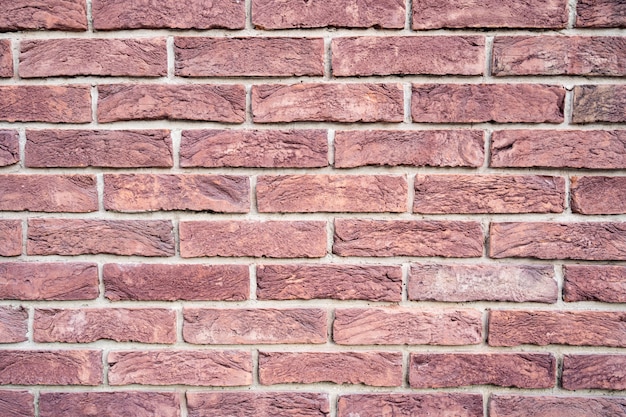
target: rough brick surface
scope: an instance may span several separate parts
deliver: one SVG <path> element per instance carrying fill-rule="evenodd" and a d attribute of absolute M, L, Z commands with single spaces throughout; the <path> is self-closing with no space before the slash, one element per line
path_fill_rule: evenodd
<path fill-rule="evenodd" d="M 613 303 L 626 303 L 626 267 L 622 266 L 590 266 L 566 265 L 564 268 L 564 285 L 563 292 L 564 300 L 569 302 L 578 301 L 597 301 Z"/>
<path fill-rule="evenodd" d="M 13 59 L 10 40 L 0 40 L 0 78 L 7 78 L 13 76 Z"/>
<path fill-rule="evenodd" d="M 626 375 L 623 370 L 626 369 L 626 357 L 623 355 L 599 355 L 565 355 L 563 359 L 563 364 L 562 387 L 567 390 L 595 389 L 626 390 Z"/>
<path fill-rule="evenodd" d="M 600 122 L 621 123 L 626 122 L 626 85 L 585 85 L 574 87 L 573 107 L 572 122 L 582 124 L 587 123 Z"/>
<path fill-rule="evenodd" d="M 357 415 L 361 417 L 378 417 L 386 414 L 398 417 L 410 417 L 418 415 L 438 415 L 443 412 L 447 415 L 462 417 L 483 417 L 482 396 L 475 394 L 465 394 L 457 393 L 445 394 L 354 394 L 340 396 L 338 402 L 338 417 L 352 417 Z"/>
<path fill-rule="evenodd" d="M 0 31 L 35 30 L 54 30 L 83 31 L 87 30 L 87 6 L 85 0 L 14 0 L 16 1 L 3 2 L 0 6 Z"/>
<path fill-rule="evenodd" d="M 246 392 L 189 392 L 186 394 L 188 413 L 189 417 L 247 417 L 252 415 L 260 417 L 327 417 L 329 413 L 329 402 L 326 395 L 318 393 L 280 392 L 262 392 L 258 393 Z"/>
<path fill-rule="evenodd" d="M 34 395 L 26 391 L 4 390 L 0 390 L 0 415 L 15 417 L 31 417 L 35 415 L 34 402 Z"/>
<path fill-rule="evenodd" d="M 3 350 L 0 354 L 0 384 L 27 385 L 88 385 L 92 386 L 99 385 L 102 381 L 102 366 L 101 351 L 93 350 Z"/>
<path fill-rule="evenodd" d="M 70 393 L 54 392 L 41 392 L 39 400 L 39 416 L 44 417 L 88 417 L 96 415 L 100 417 L 113 417 L 121 415 L 140 417 L 149 417 L 157 415 L 164 417 L 180 417 L 180 401 L 178 395 L 172 392 L 149 392 L 128 391 L 124 392 L 74 392 Z"/>
<path fill-rule="evenodd" d="M 61 86 L 22 85 L 18 86 L 0 86 L 0 121 L 15 122 L 39 122 L 62 123 L 87 123 L 91 121 L 91 98 L 89 86 L 83 85 Z"/>
<path fill-rule="evenodd" d="M 576 27 L 622 27 L 626 26 L 626 6 L 622 1 L 604 0 L 578 0 L 576 10 L 577 14 L 576 23 Z"/>
<path fill-rule="evenodd" d="M 8 307 L 0 307 L 0 343 L 12 343 L 21 342 L 27 340 L 27 326 L 28 312 L 23 308 L 16 308 L 6 306 Z"/>
<path fill-rule="evenodd" d="M 0 167 L 12 165 L 17 163 L 20 159 L 19 154 L 19 143 L 18 132 L 13 130 L 0 130 Z"/>
<path fill-rule="evenodd" d="M 619 177 L 590 176 L 586 177 L 571 177 L 571 206 L 573 212 L 584 214 L 621 214 L 626 213 L 626 177 Z"/>
<path fill-rule="evenodd" d="M 579 417 L 617 417 L 622 415 L 626 406 L 626 399 L 622 398 L 596 397 L 532 396 L 492 395 L 490 401 L 490 416 L 495 417 L 558 417 L 562 416 Z"/>
<path fill-rule="evenodd" d="M 18 220 L 4 220 L 0 219 L 0 256 L 6 257 L 7 256 L 19 256 L 22 252 L 22 223 Z"/>

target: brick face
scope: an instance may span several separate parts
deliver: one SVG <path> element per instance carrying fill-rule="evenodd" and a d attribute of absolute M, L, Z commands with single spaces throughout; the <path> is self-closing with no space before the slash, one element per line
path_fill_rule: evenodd
<path fill-rule="evenodd" d="M 61 123 L 87 123 L 91 121 L 91 100 L 89 87 L 85 85 L 59 86 L 19 85 L 21 86 L 0 86 L 0 121 L 13 122 L 38 122 Z"/>
<path fill-rule="evenodd" d="M 50 1 L 34 0 L 16 0 L 18 1 L 7 2 L 0 5 L 0 31 L 37 30 L 50 30 L 83 31 L 87 30 L 87 6 L 85 1 L 81 0 L 54 0 Z"/>

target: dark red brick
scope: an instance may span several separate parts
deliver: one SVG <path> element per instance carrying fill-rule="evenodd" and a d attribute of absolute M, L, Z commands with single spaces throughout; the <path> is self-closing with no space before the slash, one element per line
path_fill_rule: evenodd
<path fill-rule="evenodd" d="M 91 107 L 91 96 L 90 87 L 86 85 L 56 86 L 36 85 L 6 86 L 0 86 L 0 121 L 15 122 L 39 122 L 62 123 L 88 123 L 92 120 Z"/>
<path fill-rule="evenodd" d="M 451 416 L 460 417 L 483 417 L 483 402 L 481 394 L 449 393 L 439 393 L 435 394 L 359 394 L 341 395 L 338 400 L 338 417 L 378 417 L 382 416 L 405 417 L 441 415 L 442 412 Z"/>
<path fill-rule="evenodd" d="M 564 300 L 568 302 L 581 301 L 596 301 L 612 303 L 626 303 L 626 267 L 622 266 L 602 265 L 564 265 L 564 283 L 563 294 Z"/>
<path fill-rule="evenodd" d="M 157 415 L 161 417 L 180 417 L 180 405 L 179 394 L 172 392 L 163 393 L 155 392 L 124 391 L 126 392 L 70 392 L 66 393 L 52 392 L 41 392 L 39 399 L 39 417 L 92 417 L 96 415 L 100 417 L 116 417 L 120 415 L 138 417 L 152 417 Z"/>
<path fill-rule="evenodd" d="M 504 395 L 499 394 L 490 396 L 490 417 L 560 417 L 564 416 L 573 417 L 620 417 L 626 408 L 626 399 L 622 398 L 598 397 L 546 396 L 526 396 Z"/>
<path fill-rule="evenodd" d="M 0 385 L 83 385 L 96 386 L 102 384 L 102 364 L 101 351 L 95 350 L 1 350 L 0 355 Z"/>
<path fill-rule="evenodd" d="M 576 27 L 615 27 L 622 28 L 626 27 L 626 4 L 620 0 L 578 0 L 576 7 L 577 16 L 576 23 Z"/>
<path fill-rule="evenodd" d="M 11 42 L 8 38 L 4 40 L 0 40 L 0 78 L 9 78 L 13 76 L 13 57 L 11 47 Z"/>
<path fill-rule="evenodd" d="M 571 207 L 573 212 L 584 214 L 621 214 L 626 213 L 626 177 L 586 176 L 588 177 L 571 177 Z"/>
<path fill-rule="evenodd" d="M 0 130 L 0 167 L 13 165 L 19 162 L 20 159 L 19 142 L 18 132 L 13 130 Z"/>
<path fill-rule="evenodd" d="M 0 256 L 6 257 L 11 256 L 19 256 L 22 252 L 22 222 L 19 220 L 0 220 Z"/>
<path fill-rule="evenodd" d="M 626 122 L 626 85 L 585 85 L 574 87 L 572 123 L 581 124 L 598 122 L 621 123 Z"/>
<path fill-rule="evenodd" d="M 567 390 L 595 389 L 616 390 L 626 390 L 626 375 L 623 370 L 626 369 L 626 356 L 618 354 L 611 355 L 605 354 L 596 354 L 576 355 L 564 355 L 563 362 L 562 387 Z"/>
<path fill-rule="evenodd" d="M 186 394 L 188 413 L 189 417 L 247 417 L 251 416 L 262 417 L 328 417 L 330 412 L 327 394 L 317 393 L 285 392 L 188 392 Z"/>
<path fill-rule="evenodd" d="M 15 343 L 25 341 L 27 340 L 27 331 L 28 311 L 22 307 L 16 307 L 4 306 L 0 308 L 0 343 Z M 0 277 L 0 281 L 2 281 L 1 275 Z"/>
<path fill-rule="evenodd" d="M 33 394 L 27 391 L 0 390 L 0 415 L 8 417 L 35 417 L 34 398 Z"/>
<path fill-rule="evenodd" d="M 85 0 L 13 0 L 0 3 L 0 31 L 39 30 L 87 31 L 87 5 Z"/>

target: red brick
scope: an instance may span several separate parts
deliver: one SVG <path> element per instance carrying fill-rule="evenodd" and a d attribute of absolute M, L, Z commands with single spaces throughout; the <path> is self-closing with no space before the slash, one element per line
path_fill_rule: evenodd
<path fill-rule="evenodd" d="M 4 306 L 0 308 L 0 343 L 14 343 L 28 340 L 26 336 L 28 329 L 27 330 L 28 311 L 21 307 L 16 307 Z"/>
<path fill-rule="evenodd" d="M 567 0 L 531 0 L 522 2 L 514 0 L 492 0 L 488 1 L 470 0 L 442 3 L 437 0 L 420 0 L 413 3 L 412 27 L 417 30 L 447 28 L 465 28 L 469 27 L 480 28 L 565 28 L 568 21 Z"/>
<path fill-rule="evenodd" d="M 97 116 L 100 123 L 104 123 L 128 120 L 183 120 L 210 121 L 232 123 L 242 123 L 245 119 L 245 91 L 242 85 L 211 85 L 203 84 L 169 85 L 147 84 L 117 84 L 115 85 L 101 85 L 97 87 L 99 95 Z"/>
<path fill-rule="evenodd" d="M 325 265 L 311 264 L 307 265 L 298 264 L 294 265 L 259 265 L 256 270 L 257 282 L 257 299 L 283 300 L 296 299 L 324 299 L 386 301 L 401 301 L 402 273 L 400 266 L 356 265 L 341 265 L 329 264 Z"/>
<path fill-rule="evenodd" d="M 172 144 L 169 130 L 138 130 L 126 131 L 104 130 L 32 130 L 26 130 L 25 166 L 34 168 L 71 167 L 96 167 L 119 168 L 150 167 L 173 167 Z"/>
<path fill-rule="evenodd" d="M 92 120 L 90 87 L 86 85 L 56 86 L 34 85 L 22 85 L 18 86 L 0 86 L 0 121 L 15 122 L 39 122 L 62 123 L 88 123 Z"/>
<path fill-rule="evenodd" d="M 567 390 L 594 389 L 621 390 L 626 390 L 626 374 L 623 369 L 626 369 L 626 356 L 622 355 L 611 355 L 564 355 L 563 362 L 562 387 Z"/>
<path fill-rule="evenodd" d="M 476 310 L 467 310 L 417 311 L 413 309 L 393 309 L 352 308 L 350 309 L 336 309 L 333 330 L 333 340 L 340 345 L 463 345 L 478 344 L 482 342 L 482 313 Z"/>
<path fill-rule="evenodd" d="M 20 158 L 18 132 L 13 130 L 0 130 L 0 167 L 5 166 L 13 165 L 19 162 Z"/>
<path fill-rule="evenodd" d="M 574 417 L 617 417 L 622 415 L 626 406 L 626 399 L 622 398 L 596 397 L 544 396 L 491 395 L 490 400 L 490 417 L 559 417 L 563 416 Z"/>
<path fill-rule="evenodd" d="M 250 186 L 248 177 L 240 176 L 190 174 L 186 175 L 150 174 L 104 174 L 104 206 L 106 210 L 125 212 L 131 212 L 171 210 L 207 211 L 214 212 L 237 213 L 247 213 L 250 208 Z"/>
<path fill-rule="evenodd" d="M 50 30 L 83 31 L 87 31 L 87 6 L 85 0 L 14 0 L 7 2 L 0 3 L 0 31 L 37 30 Z"/>
<path fill-rule="evenodd" d="M 66 212 L 76 212 L 81 213 L 98 211 L 98 195 L 96 187 L 96 179 L 94 175 L 29 175 L 8 174 L 0 176 L 0 211 Z"/>
<path fill-rule="evenodd" d="M 437 415 L 446 415 L 458 417 L 483 417 L 483 402 L 481 394 L 447 393 L 438 393 L 436 394 L 359 394 L 341 395 L 338 400 L 338 417 L 378 417 L 382 416 L 407 417 Z"/>
<path fill-rule="evenodd" d="M 41 392 L 39 399 L 39 417 L 92 417 L 96 415 L 100 417 L 116 417 L 121 415 L 137 417 L 151 417 L 157 415 L 163 417 L 180 417 L 180 405 L 179 394 L 172 392 L 150 392 L 127 391 L 123 392 L 73 392 L 69 393 L 49 392 Z"/>
<path fill-rule="evenodd" d="M 402 355 L 398 352 L 364 352 L 259 352 L 259 378 L 262 385 L 290 383 L 308 384 L 322 382 L 329 382 L 337 384 L 362 384 L 372 386 L 400 386 L 402 382 Z"/>
<path fill-rule="evenodd" d="M 30 392 L 24 391 L 0 390 L 0 415 L 8 417 L 35 417 L 34 400 L 34 396 Z"/>
<path fill-rule="evenodd" d="M 6 257 L 13 256 L 19 256 L 22 252 L 22 222 L 19 220 L 0 220 L 0 256 Z"/>
<path fill-rule="evenodd" d="M 9 262 L 2 262 L 0 266 L 0 299 L 31 300 L 89 300 L 97 298 L 99 294 L 97 265 L 93 263 L 71 263 L 65 262 L 61 263 Z"/>
<path fill-rule="evenodd" d="M 13 59 L 11 47 L 11 41 L 8 39 L 4 40 L 0 40 L 0 78 L 9 78 L 13 76 Z"/>
<path fill-rule="evenodd" d="M 257 203 L 259 212 L 298 212 L 302 213 L 319 212 L 405 212 L 407 208 L 408 185 L 405 176 L 377 175 L 280 175 L 278 176 L 260 176 L 257 181 Z"/>
<path fill-rule="evenodd" d="M 572 211 L 576 213 L 587 214 L 621 214 L 626 213 L 626 177 L 586 176 L 588 177 L 571 177 L 571 203 Z"/>
<path fill-rule="evenodd" d="M 202 386 L 237 386 L 250 385 L 252 381 L 252 368 L 251 357 L 249 353 L 241 351 L 199 350 L 160 350 L 156 351 L 131 351 L 111 352 L 108 356 L 109 369 L 108 376 L 109 384 L 113 386 L 136 384 L 143 385 L 179 385 Z"/>
<path fill-rule="evenodd" d="M 487 264 L 477 265 L 413 264 L 410 270 L 408 288 L 408 296 L 410 300 L 455 302 L 484 301 L 533 302 L 553 303 L 557 302 L 558 292 L 557 283 L 554 277 L 554 268 L 550 266 L 524 265 L 497 265 Z"/>
<path fill-rule="evenodd" d="M 415 175 L 415 194 L 413 206 L 413 212 L 435 214 L 458 213 L 537 213 L 563 212 L 565 204 L 565 180 L 561 177 L 540 176 L 480 175 Z"/>
<path fill-rule="evenodd" d="M 91 308 L 87 309 L 35 309 L 33 332 L 34 340 L 39 343 L 52 342 L 77 343 L 88 343 L 103 339 L 107 339 L 122 342 L 131 341 L 145 343 L 176 343 L 176 314 L 173 310 L 163 309 L 136 309 Z"/>
<path fill-rule="evenodd" d="M 545 345 L 552 344 L 560 344 L 578 346 L 603 346 L 626 347 L 626 312 L 572 311 L 490 311 L 489 324 L 489 336 L 488 341 L 490 346 L 515 346 L 523 344 Z"/>
<path fill-rule="evenodd" d="M 164 220 L 86 220 L 64 219 L 30 219 L 28 223 L 28 233 L 27 254 L 32 255 L 60 255 L 105 254 L 151 256 L 174 256 L 174 239 L 172 233 L 172 222 Z"/>
<path fill-rule="evenodd" d="M 101 351 L 95 350 L 1 350 L 0 354 L 0 385 L 84 385 L 95 386 L 102 383 L 102 366 Z"/>
<path fill-rule="evenodd" d="M 613 303 L 626 303 L 626 267 L 622 266 L 596 265 L 592 266 L 572 265 L 564 265 L 564 279 L 563 297 L 566 302 L 583 301 L 597 301 Z"/>
<path fill-rule="evenodd" d="M 556 366 L 556 359 L 550 354 L 537 353 L 535 354 L 527 353 L 511 354 L 489 353 L 469 354 L 461 353 L 429 354 L 411 353 L 409 361 L 409 383 L 412 388 L 433 388 L 456 387 L 475 385 L 493 385 L 505 387 L 528 388 L 550 388 L 555 386 Z"/>
<path fill-rule="evenodd" d="M 333 253 L 342 256 L 431 256 L 454 257 L 481 257 L 483 250 L 483 234 L 480 224 L 475 222 L 448 221 L 376 220 L 346 219 L 336 219 L 333 249 Z"/>
<path fill-rule="evenodd" d="M 260 76 L 264 77 L 283 76 L 323 75 L 324 69 L 324 42 L 322 38 L 290 38 L 282 37 L 264 38 L 260 37 L 226 38 L 176 37 L 175 42 L 176 66 L 176 75 L 186 77 L 209 77 Z"/>
<path fill-rule="evenodd" d="M 314 344 L 325 343 L 327 339 L 327 320 L 326 311 L 321 309 L 209 309 L 187 308 L 184 313 L 183 337 L 186 342 L 196 344 L 280 344 L 299 343 Z"/>
<path fill-rule="evenodd" d="M 492 74 L 500 76 L 523 75 L 573 75 L 596 76 L 621 76 L 626 75 L 626 41 L 623 37 L 555 36 L 522 36 L 510 37 L 502 36 L 495 38 L 493 48 L 493 65 Z"/>
<path fill-rule="evenodd" d="M 578 0 L 576 10 L 577 14 L 576 23 L 576 27 L 626 27 L 626 6 L 622 1 L 608 0 Z"/>
<path fill-rule="evenodd" d="M 326 253 L 327 236 L 326 231 L 326 222 L 319 221 L 180 221 L 180 253 L 183 258 L 202 257 L 206 256 L 237 257 L 306 258 L 323 257 Z"/>
<path fill-rule="evenodd" d="M 572 122 L 580 124 L 599 122 L 621 123 L 626 122 L 626 85 L 584 85 L 584 86 L 574 86 L 573 107 Z"/>
<path fill-rule="evenodd" d="M 556 223 L 538 222 L 512 223 L 492 223 L 490 229 L 490 241 L 489 256 L 493 258 L 518 257 L 525 257 L 545 259 L 615 260 L 626 260 L 626 224 L 605 222 L 601 223 Z"/>
<path fill-rule="evenodd" d="M 257 29 L 288 29 L 293 28 L 336 27 L 365 28 L 369 27 L 399 29 L 404 28 L 405 22 L 405 8 L 403 0 L 379 0 L 373 3 L 362 0 L 329 0 L 322 2 L 304 2 L 296 0 L 289 0 L 278 2 L 271 0 L 252 0 L 252 21 Z"/>
<path fill-rule="evenodd" d="M 332 40 L 332 71 L 334 76 L 408 75 L 430 74 L 435 75 L 483 75 L 485 55 L 485 45 L 484 38 L 479 36 L 403 36 L 401 37 L 350 37 L 336 38 Z"/>
<path fill-rule="evenodd" d="M 253 415 L 257 417 L 325 417 L 329 416 L 329 402 L 326 394 L 318 393 L 283 392 L 186 392 L 188 413 L 189 417 L 248 417 Z"/>
<path fill-rule="evenodd" d="M 565 92 L 564 87 L 535 84 L 414 84 L 411 105 L 412 118 L 413 122 L 430 123 L 474 123 L 485 122 L 508 123 L 520 122 L 535 123 L 560 123 L 564 121 L 563 111 Z"/>
<path fill-rule="evenodd" d="M 218 28 L 235 29 L 243 29 L 245 25 L 245 2 L 226 0 L 214 0 L 208 3 L 203 0 L 195 0 L 183 2 L 175 0 L 162 0 L 148 5 L 142 0 L 93 0 L 92 5 L 93 21 L 95 30 L 137 29 L 146 28 L 153 29 L 160 28 L 183 29 L 214 29 Z"/>
<path fill-rule="evenodd" d="M 403 91 L 400 84 L 318 84 L 303 83 L 291 85 L 269 84 L 252 86 L 252 109 L 254 122 L 259 123 L 309 121 L 348 122 L 403 122 Z"/>
<path fill-rule="evenodd" d="M 103 277 L 106 298 L 113 301 L 122 301 L 126 300 L 139 301 L 211 300 L 238 301 L 247 299 L 249 295 L 249 270 L 247 265 L 179 265 L 157 264 L 105 264 L 103 268 Z"/>

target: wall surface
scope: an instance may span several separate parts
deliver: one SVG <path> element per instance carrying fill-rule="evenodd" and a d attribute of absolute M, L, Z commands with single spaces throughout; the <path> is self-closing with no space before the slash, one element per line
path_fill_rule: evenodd
<path fill-rule="evenodd" d="M 626 4 L 618 0 L 8 0 L 0 5 L 0 417 L 176 417 L 279 416 L 626 417 Z"/>

